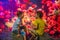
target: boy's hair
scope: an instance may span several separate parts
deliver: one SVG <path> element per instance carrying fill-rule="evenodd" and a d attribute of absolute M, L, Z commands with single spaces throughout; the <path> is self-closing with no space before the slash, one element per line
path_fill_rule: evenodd
<path fill-rule="evenodd" d="M 42 11 L 37 11 L 37 14 L 40 19 L 41 17 L 42 19 L 43 15 Z"/>
<path fill-rule="evenodd" d="M 18 18 L 19 17 L 21 16 L 23 12 L 22 11 L 18 11 L 17 14 Z"/>

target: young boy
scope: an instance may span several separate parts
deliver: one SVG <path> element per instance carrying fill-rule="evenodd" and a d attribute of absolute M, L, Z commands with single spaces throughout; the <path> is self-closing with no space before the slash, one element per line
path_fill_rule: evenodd
<path fill-rule="evenodd" d="M 26 40 L 25 34 L 26 36 L 25 32 L 25 28 L 22 24 L 22 22 L 23 14 L 20 10 L 17 14 L 18 19 L 16 21 L 13 26 L 13 31 L 16 30 L 19 32 L 18 33 L 17 37 L 20 37 L 20 34 L 23 36 L 24 40 Z M 18 29 L 19 30 L 17 30 L 17 29 Z"/>
<path fill-rule="evenodd" d="M 32 22 L 33 27 L 35 31 L 35 33 L 37 33 L 39 37 L 38 40 L 41 40 L 39 39 L 43 40 L 42 35 L 43 37 L 44 32 L 45 24 L 44 20 L 42 19 L 43 15 L 42 11 L 37 11 L 37 19 L 36 20 Z"/>

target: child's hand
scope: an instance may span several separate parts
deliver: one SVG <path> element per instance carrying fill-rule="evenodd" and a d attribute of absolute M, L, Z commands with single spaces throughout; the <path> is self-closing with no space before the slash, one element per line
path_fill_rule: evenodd
<path fill-rule="evenodd" d="M 20 34 L 18 34 L 17 36 L 19 39 L 20 35 Z"/>
<path fill-rule="evenodd" d="M 6 22 L 5 25 L 9 28 L 11 28 L 12 27 L 14 23 L 12 22 Z"/>

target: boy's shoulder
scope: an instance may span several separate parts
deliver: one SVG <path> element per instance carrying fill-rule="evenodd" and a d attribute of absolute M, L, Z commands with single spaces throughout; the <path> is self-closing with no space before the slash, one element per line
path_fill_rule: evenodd
<path fill-rule="evenodd" d="M 37 19 L 34 21 L 40 22 L 44 22 L 44 20 L 42 19 Z"/>
<path fill-rule="evenodd" d="M 39 23 L 40 22 L 44 22 L 44 20 L 42 19 L 36 19 L 33 21 L 31 22 Z"/>

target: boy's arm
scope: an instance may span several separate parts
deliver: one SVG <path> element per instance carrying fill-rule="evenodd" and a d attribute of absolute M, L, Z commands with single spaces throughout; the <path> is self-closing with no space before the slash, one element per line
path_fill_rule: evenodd
<path fill-rule="evenodd" d="M 29 30 L 29 33 L 31 33 L 31 35 L 35 37 L 35 33 L 34 35 L 33 30 Z"/>
<path fill-rule="evenodd" d="M 20 34 L 20 26 L 18 24 L 18 34 Z"/>
<path fill-rule="evenodd" d="M 44 20 L 45 28 L 43 29 L 46 29 L 48 25 L 47 26 L 47 21 L 45 22 Z"/>
<path fill-rule="evenodd" d="M 33 21 L 31 25 L 33 29 L 36 28 L 37 28 L 37 22 L 35 21 Z"/>
<path fill-rule="evenodd" d="M 18 32 L 17 37 L 20 37 L 20 26 L 18 24 Z"/>

